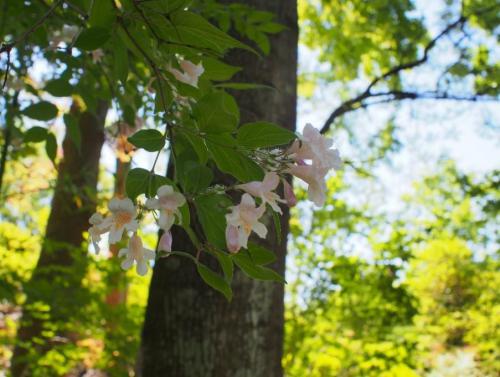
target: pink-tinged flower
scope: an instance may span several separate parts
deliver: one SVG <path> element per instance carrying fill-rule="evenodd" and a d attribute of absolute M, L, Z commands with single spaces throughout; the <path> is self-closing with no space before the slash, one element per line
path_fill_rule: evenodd
<path fill-rule="evenodd" d="M 101 239 L 101 235 L 109 231 L 110 225 L 104 224 L 104 219 L 102 215 L 98 213 L 95 213 L 90 217 L 89 222 L 92 226 L 88 230 L 92 243 L 97 254 L 100 252 L 99 243 Z"/>
<path fill-rule="evenodd" d="M 328 170 L 327 169 L 318 167 L 314 165 L 294 165 L 289 168 L 287 172 L 295 176 L 308 183 L 308 195 L 309 199 L 313 201 L 317 206 L 322 206 L 326 199 L 326 189 L 325 176 Z"/>
<path fill-rule="evenodd" d="M 109 202 L 108 207 L 111 213 L 111 216 L 107 218 L 102 222 L 101 227 L 106 229 L 109 225 L 109 242 L 112 244 L 119 242 L 121 239 L 125 230 L 135 232 L 138 228 L 138 223 L 136 219 L 137 215 L 137 210 L 131 199 L 127 198 L 122 199 L 114 198 Z"/>
<path fill-rule="evenodd" d="M 225 237 L 226 235 L 226 244 L 229 252 L 233 253 L 237 253 L 241 247 L 239 243 L 239 235 L 238 228 L 234 226 L 230 225 L 229 224 L 226 228 Z"/>
<path fill-rule="evenodd" d="M 294 207 L 297 203 L 297 199 L 294 193 L 293 188 L 285 179 L 283 179 L 284 195 L 286 202 L 289 207 Z"/>
<path fill-rule="evenodd" d="M 185 204 L 186 200 L 184 196 L 180 193 L 175 191 L 173 187 L 169 185 L 164 185 L 159 187 L 157 193 L 158 198 L 151 198 L 146 201 L 146 205 L 149 209 L 160 210 L 159 227 L 165 231 L 168 231 L 174 224 L 176 217 L 180 223 L 182 217 L 179 208 Z"/>
<path fill-rule="evenodd" d="M 135 260 L 136 264 L 136 270 L 138 274 L 142 276 L 146 275 L 148 270 L 149 260 L 155 260 L 155 255 L 154 251 L 143 247 L 143 244 L 141 239 L 135 232 L 130 239 L 128 243 L 128 247 L 120 250 L 117 257 L 125 257 L 125 260 L 121 263 L 121 267 L 125 270 L 127 270 L 131 268 Z"/>
<path fill-rule="evenodd" d="M 162 235 L 159 242 L 158 247 L 158 251 L 163 251 L 169 253 L 172 251 L 172 242 L 173 240 L 172 235 L 170 231 L 165 231 Z"/>
<path fill-rule="evenodd" d="M 324 169 L 342 169 L 342 162 L 337 149 L 331 149 L 333 142 L 332 140 L 321 135 L 319 131 L 310 124 L 306 124 L 302 136 L 300 136 L 300 141 L 296 139 L 288 151 L 294 159 L 296 161 L 312 160 L 312 164 Z"/>
<path fill-rule="evenodd" d="M 249 194 L 245 193 L 242 197 L 240 205 L 230 207 L 232 213 L 226 214 L 227 226 L 228 228 L 232 227 L 236 228 L 238 236 L 236 244 L 235 232 L 234 229 L 226 229 L 226 237 L 230 236 L 226 240 L 231 250 L 238 250 L 242 247 L 247 248 L 248 239 L 252 231 L 256 233 L 260 238 L 265 238 L 267 234 L 267 229 L 264 224 L 263 224 L 258 221 L 265 211 L 265 206 L 263 205 L 256 207 L 255 201 Z"/>
<path fill-rule="evenodd" d="M 279 179 L 278 175 L 274 172 L 267 172 L 262 182 L 258 181 L 253 181 L 248 183 L 237 185 L 236 188 L 243 190 L 253 196 L 261 199 L 263 204 L 268 203 L 272 208 L 276 212 L 282 214 L 281 208 L 279 206 L 277 202 L 285 202 L 285 200 L 281 199 L 277 194 L 271 191 L 276 189 L 279 183 Z"/>
<path fill-rule="evenodd" d="M 91 52 L 92 60 L 94 63 L 98 63 L 101 62 L 102 58 L 104 55 L 104 53 L 102 49 L 96 49 L 98 50 L 94 50 Z"/>
<path fill-rule="evenodd" d="M 197 88 L 199 78 L 204 72 L 204 68 L 201 62 L 197 65 L 187 60 L 182 60 L 179 64 L 182 70 L 182 71 L 175 68 L 169 67 L 166 69 L 171 73 L 172 73 L 177 80 L 184 83 L 192 86 Z"/>

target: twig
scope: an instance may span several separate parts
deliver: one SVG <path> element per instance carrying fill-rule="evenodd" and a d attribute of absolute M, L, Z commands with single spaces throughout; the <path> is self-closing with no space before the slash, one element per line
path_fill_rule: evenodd
<path fill-rule="evenodd" d="M 51 14 L 64 0 L 59 0 L 54 3 L 44 15 L 19 37 L 10 43 L 2 43 L 0 49 L 0 53 L 9 52 L 11 49 L 24 40 L 32 33 L 38 29 L 43 23 Z"/>
<path fill-rule="evenodd" d="M 496 7 L 489 7 L 480 10 L 468 16 L 462 15 L 455 21 L 450 24 L 428 43 L 425 47 L 422 57 L 413 61 L 396 66 L 381 75 L 374 78 L 363 92 L 355 97 L 343 102 L 332 112 L 323 125 L 320 132 L 324 133 L 328 132 L 334 121 L 339 117 L 349 112 L 375 104 L 385 103 L 397 100 L 414 99 L 435 99 L 458 100 L 470 101 L 489 100 L 494 100 L 494 98 L 480 95 L 475 95 L 468 97 L 462 97 L 450 95 L 446 93 L 433 92 L 422 93 L 399 91 L 393 91 L 377 93 L 373 93 L 372 90 L 376 84 L 398 74 L 403 71 L 414 68 L 427 62 L 430 52 L 436 45 L 439 40 L 448 34 L 457 27 L 463 27 L 471 15 L 479 15 L 488 11 Z M 383 97 L 385 96 L 394 97 L 370 103 L 365 102 L 367 99 L 375 97 Z M 430 93 L 434 95 L 426 96 Z"/>

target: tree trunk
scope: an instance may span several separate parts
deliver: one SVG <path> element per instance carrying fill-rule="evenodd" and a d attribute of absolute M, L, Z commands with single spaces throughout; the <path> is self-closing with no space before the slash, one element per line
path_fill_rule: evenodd
<path fill-rule="evenodd" d="M 65 342 L 75 330 L 75 323 L 70 322 L 79 316 L 79 308 L 85 307 L 85 297 L 82 296 L 81 281 L 85 274 L 87 265 L 87 250 L 82 246 L 83 232 L 89 228 L 88 219 L 96 209 L 97 182 L 101 150 L 104 140 L 104 123 L 108 107 L 106 102 L 99 102 L 96 115 L 86 112 L 80 115 L 79 124 L 81 135 L 81 152 L 66 134 L 63 144 L 64 157 L 58 168 L 58 177 L 41 252 L 37 265 L 29 282 L 25 288 L 27 298 L 23 308 L 23 315 L 18 334 L 18 340 L 12 359 L 11 373 L 13 377 L 30 376 L 30 366 L 34 366 L 34 361 L 58 344 Z M 64 328 L 63 332 L 50 335 L 46 332 L 48 324 L 56 324 L 58 329 Z"/>
<path fill-rule="evenodd" d="M 204 284 L 197 274 L 192 262 L 174 257 L 158 260 L 154 268 L 142 337 L 142 344 L 138 362 L 138 369 L 144 377 L 163 377 L 167 376 L 184 377 L 278 377 L 283 375 L 281 363 L 283 342 L 284 308 L 284 287 L 280 284 L 250 280 L 240 272 L 236 273 L 233 282 L 234 298 L 230 304 L 221 295 Z M 234 93 L 241 108 L 242 122 L 261 120 L 271 121 L 293 130 L 296 122 L 296 95 L 297 39 L 298 34 L 296 0 L 252 0 L 245 3 L 259 9 L 273 12 L 288 29 L 271 38 L 271 52 L 269 56 L 260 58 L 244 51 L 238 51 L 230 56 L 229 62 L 244 67 L 243 72 L 233 81 L 261 83 L 273 86 L 278 90 L 244 91 Z M 288 232 L 288 211 L 284 211 L 281 221 L 282 241 L 279 245 L 271 224 L 265 245 L 276 253 L 278 259 L 272 267 L 282 274 L 285 270 L 286 241 Z M 194 251 L 185 233 L 177 228 L 174 232 L 174 250 Z"/>

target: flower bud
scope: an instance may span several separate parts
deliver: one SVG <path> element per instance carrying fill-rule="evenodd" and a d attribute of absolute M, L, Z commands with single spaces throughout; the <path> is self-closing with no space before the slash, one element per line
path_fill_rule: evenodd
<path fill-rule="evenodd" d="M 288 206 L 290 207 L 294 207 L 297 203 L 297 199 L 294 193 L 293 188 L 286 180 L 283 180 L 284 192 L 284 197 Z"/>

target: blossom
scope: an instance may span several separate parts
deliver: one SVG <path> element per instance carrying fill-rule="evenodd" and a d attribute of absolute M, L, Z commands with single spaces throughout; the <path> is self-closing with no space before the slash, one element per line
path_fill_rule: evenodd
<path fill-rule="evenodd" d="M 148 269 L 148 262 L 155 259 L 155 255 L 154 251 L 143 247 L 143 244 L 141 238 L 135 232 L 130 239 L 128 243 L 128 247 L 120 250 L 117 257 L 125 257 L 121 264 L 121 266 L 125 271 L 131 268 L 135 260 L 136 264 L 136 270 L 139 275 L 143 276 L 147 273 Z"/>
<path fill-rule="evenodd" d="M 174 223 L 176 218 L 181 222 L 181 214 L 178 208 L 185 204 L 186 200 L 184 196 L 179 192 L 175 192 L 173 187 L 169 185 L 164 185 L 158 188 L 157 193 L 158 198 L 151 198 L 147 200 L 146 205 L 149 209 L 153 209 L 160 210 L 159 227 L 167 232 Z"/>
<path fill-rule="evenodd" d="M 305 127 L 303 133 L 300 137 L 300 141 L 296 139 L 288 151 L 288 152 L 296 162 L 302 162 L 305 160 L 312 160 L 312 164 L 324 169 L 341 169 L 342 163 L 337 149 L 331 149 L 333 143 L 332 139 L 324 137 L 318 130 L 308 123 Z"/>
<path fill-rule="evenodd" d="M 182 70 L 182 71 L 172 67 L 168 67 L 167 70 L 174 75 L 175 78 L 179 81 L 192 86 L 197 87 L 199 77 L 204 73 L 204 68 L 201 62 L 197 65 L 187 60 L 182 60 L 179 64 Z"/>
<path fill-rule="evenodd" d="M 297 203 L 297 199 L 294 193 L 293 188 L 285 179 L 283 179 L 283 183 L 284 197 L 288 206 L 290 207 L 294 207 Z"/>
<path fill-rule="evenodd" d="M 263 224 L 258 221 L 265 211 L 265 206 L 263 205 L 256 207 L 254 199 L 249 194 L 245 193 L 242 197 L 240 205 L 230 207 L 232 213 L 226 214 L 227 225 L 226 232 L 226 239 L 229 251 L 236 252 L 242 247 L 247 248 L 248 239 L 252 231 L 256 233 L 260 238 L 265 238 L 267 234 L 267 229 L 264 224 Z"/>
<path fill-rule="evenodd" d="M 238 228 L 237 227 L 232 225 L 228 225 L 226 228 L 225 237 L 226 235 L 226 244 L 229 252 L 234 253 L 238 252 L 240 248 Z"/>
<path fill-rule="evenodd" d="M 309 199 L 313 201 L 317 206 L 322 206 L 326 199 L 326 188 L 325 175 L 327 174 L 328 170 L 324 168 L 321 168 L 313 164 L 314 165 L 293 165 L 286 171 L 308 183 L 308 195 Z"/>
<path fill-rule="evenodd" d="M 169 253 L 172 251 L 172 240 L 173 242 L 171 231 L 165 231 L 162 235 L 159 241 L 158 245 L 158 249 L 159 251 L 163 251 Z"/>
<path fill-rule="evenodd" d="M 267 203 L 271 206 L 273 210 L 281 214 L 283 213 L 277 202 L 285 202 L 285 200 L 281 199 L 277 194 L 271 191 L 276 189 L 279 183 L 279 179 L 278 175 L 274 172 L 267 172 L 262 182 L 258 181 L 254 181 L 236 186 L 236 188 L 241 189 L 255 197 L 261 198 L 263 204 Z"/>
<path fill-rule="evenodd" d="M 101 239 L 101 235 L 109 231 L 109 225 L 104 222 L 103 216 L 99 213 L 95 213 L 90 217 L 89 222 L 92 226 L 89 229 L 89 233 L 92 243 L 97 254 L 101 251 L 100 250 L 98 243 Z"/>
<path fill-rule="evenodd" d="M 101 62 L 102 58 L 104 55 L 104 53 L 102 49 L 96 49 L 91 52 L 92 61 L 95 63 L 97 63 Z"/>
<path fill-rule="evenodd" d="M 109 242 L 112 244 L 119 242 L 121 239 L 125 230 L 132 231 L 136 231 L 138 227 L 138 223 L 136 219 L 137 215 L 137 210 L 131 199 L 127 198 L 122 199 L 114 198 L 109 202 L 108 207 L 111 213 L 111 216 L 105 219 L 100 227 L 105 227 L 109 226 Z"/>

